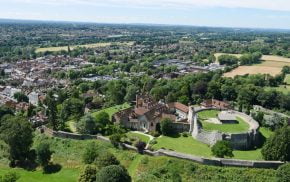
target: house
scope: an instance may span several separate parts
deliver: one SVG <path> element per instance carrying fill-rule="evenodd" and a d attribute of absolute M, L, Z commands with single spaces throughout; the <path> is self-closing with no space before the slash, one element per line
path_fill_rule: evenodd
<path fill-rule="evenodd" d="M 187 122 L 187 118 L 189 110 L 188 107 L 180 103 L 172 103 L 166 104 L 161 102 L 157 102 L 148 96 L 140 96 L 136 95 L 136 104 L 134 108 L 129 108 L 116 113 L 113 117 L 114 122 L 121 124 L 127 128 L 134 130 L 143 131 L 147 132 L 154 131 L 158 128 L 161 120 L 165 118 L 168 118 L 172 120 L 177 123 Z"/>
<path fill-rule="evenodd" d="M 30 92 L 32 93 L 28 94 L 29 102 L 30 103 L 33 105 L 38 105 L 39 99 L 39 94 L 35 92 Z"/>
<path fill-rule="evenodd" d="M 235 124 L 239 122 L 237 120 L 235 114 L 230 111 L 223 111 L 219 113 L 218 116 L 219 121 L 223 124 Z"/>
<path fill-rule="evenodd" d="M 225 101 L 221 101 L 214 99 L 210 99 L 203 101 L 201 104 L 201 106 L 208 108 L 217 108 L 222 110 L 226 109 L 230 109 L 231 107 L 229 103 Z"/>

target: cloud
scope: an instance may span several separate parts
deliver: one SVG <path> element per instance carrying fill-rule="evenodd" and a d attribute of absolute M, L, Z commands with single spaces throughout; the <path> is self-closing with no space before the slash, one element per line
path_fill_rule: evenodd
<path fill-rule="evenodd" d="M 35 0 L 10 0 L 10 2 L 27 3 L 43 4 L 54 5 L 68 5 L 72 4 L 81 5 L 106 6 L 119 6 L 124 7 L 147 8 L 177 8 L 175 9 L 183 8 L 202 7 L 200 8 L 207 7 L 214 7 L 237 8 L 243 8 L 260 9 L 271 10 L 286 11 L 290 11 L 290 0 L 47 0 L 43 1 Z"/>

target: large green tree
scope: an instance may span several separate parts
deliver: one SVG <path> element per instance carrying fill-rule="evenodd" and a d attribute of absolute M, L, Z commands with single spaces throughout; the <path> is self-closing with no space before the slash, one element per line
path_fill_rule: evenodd
<path fill-rule="evenodd" d="M 28 120 L 22 117 L 18 116 L 11 116 L 3 118 L 1 123 L 0 130 L 0 139 L 2 139 L 9 147 L 9 160 L 11 161 L 11 165 L 14 167 L 17 161 L 22 162 L 26 160 L 28 158 L 31 146 L 32 146 L 33 140 L 33 130 Z"/>
<path fill-rule="evenodd" d="M 81 133 L 82 134 L 95 134 L 97 131 L 97 125 L 96 120 L 92 115 L 88 114 L 87 114 L 81 118 L 81 119 L 77 121 L 76 126 L 77 132 Z"/>
<path fill-rule="evenodd" d="M 126 169 L 123 167 L 119 165 L 113 165 L 102 168 L 97 174 L 96 179 L 97 182 L 131 182 L 131 178 L 128 173 Z"/>
<path fill-rule="evenodd" d="M 283 127 L 283 128 L 276 130 L 274 134 L 267 140 L 264 146 L 261 151 L 263 156 L 265 160 L 275 160 L 286 161 L 290 161 L 290 128 L 288 127 Z"/>

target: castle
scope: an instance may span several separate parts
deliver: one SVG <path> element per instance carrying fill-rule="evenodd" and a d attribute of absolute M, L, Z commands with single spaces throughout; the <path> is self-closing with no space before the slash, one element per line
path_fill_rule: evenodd
<path fill-rule="evenodd" d="M 160 121 L 165 118 L 171 119 L 175 128 L 179 131 L 189 131 L 190 123 L 187 116 L 193 116 L 189 112 L 189 107 L 183 104 L 178 102 L 166 103 L 161 102 L 157 102 L 148 96 L 144 95 L 142 96 L 136 95 L 136 102 L 135 106 L 121 111 L 113 115 L 113 120 L 117 123 L 121 124 L 127 128 L 134 130 L 142 131 L 147 132 L 158 130 L 158 127 L 160 127 Z"/>

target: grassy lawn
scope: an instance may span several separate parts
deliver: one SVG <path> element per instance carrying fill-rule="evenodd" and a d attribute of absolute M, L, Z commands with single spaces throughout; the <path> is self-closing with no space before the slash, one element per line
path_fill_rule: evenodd
<path fill-rule="evenodd" d="M 74 45 L 70 46 L 71 51 L 72 50 L 78 47 L 85 48 L 91 48 L 106 47 L 112 45 L 122 45 L 131 46 L 135 43 L 133 42 L 120 42 L 112 43 L 108 42 L 106 43 L 96 43 L 90 44 L 78 45 Z M 49 51 L 51 52 L 64 51 L 68 51 L 68 46 L 61 46 L 59 47 L 52 47 L 42 48 L 38 48 L 36 49 L 36 53 Z"/>
<path fill-rule="evenodd" d="M 275 90 L 283 93 L 286 94 L 290 93 L 290 86 L 288 85 L 284 86 L 286 85 L 281 85 L 278 87 L 265 87 L 266 92 L 267 91 L 271 90 Z"/>
<path fill-rule="evenodd" d="M 131 106 L 127 103 L 125 103 L 121 105 L 118 105 L 108 108 L 98 111 L 92 113 L 93 116 L 95 117 L 98 113 L 103 112 L 105 112 L 109 114 L 110 118 L 112 118 L 112 115 L 122 110 L 129 108 Z"/>
<path fill-rule="evenodd" d="M 18 174 L 20 175 L 20 180 L 19 178 L 18 182 L 69 182 L 76 181 L 76 178 L 77 180 L 79 174 L 79 170 L 77 169 L 69 169 L 67 168 L 63 169 L 62 168 L 60 172 L 52 174 L 43 174 L 42 170 L 32 171 L 28 171 L 21 169 L 14 169 L 4 168 L 0 168 L 0 175 L 3 174 L 7 173 L 9 171 L 14 171 Z"/>
<path fill-rule="evenodd" d="M 221 132 L 230 133 L 237 133 L 244 132 L 248 131 L 249 127 L 248 123 L 245 122 L 242 118 L 238 117 L 236 117 L 238 122 L 238 124 L 216 124 L 207 122 L 203 120 L 201 120 L 202 125 L 204 130 L 211 131 L 216 130 Z"/>
<path fill-rule="evenodd" d="M 290 85 L 290 74 L 287 74 L 285 77 L 284 82 L 289 85 Z"/>
<path fill-rule="evenodd" d="M 216 118 L 220 112 L 221 111 L 215 110 L 206 110 L 198 113 L 198 118 L 202 120 L 205 120 L 211 118 Z"/>
<path fill-rule="evenodd" d="M 261 133 L 265 138 L 269 138 L 274 132 L 269 129 L 264 127 L 260 127 L 259 130 Z"/>
<path fill-rule="evenodd" d="M 164 136 L 157 138 L 157 144 L 153 145 L 152 147 L 157 150 L 162 148 L 174 150 L 178 152 L 195 155 L 198 156 L 211 157 L 211 150 L 209 146 L 192 138 L 191 136 L 187 137 L 179 136 L 181 137 L 175 138 Z"/>
<path fill-rule="evenodd" d="M 129 137 L 135 137 L 142 141 L 146 143 L 148 143 L 150 139 L 148 136 L 138 133 L 129 132 L 125 134 Z"/>
<path fill-rule="evenodd" d="M 198 113 L 198 117 L 202 124 L 204 130 L 212 131 L 215 130 L 222 132 L 231 133 L 235 133 L 247 131 L 249 129 L 249 125 L 242 119 L 243 118 L 237 117 L 238 124 L 217 124 L 206 122 L 207 119 L 212 118 L 217 118 L 217 117 L 220 112 L 221 111 L 213 110 L 207 110 Z"/>

